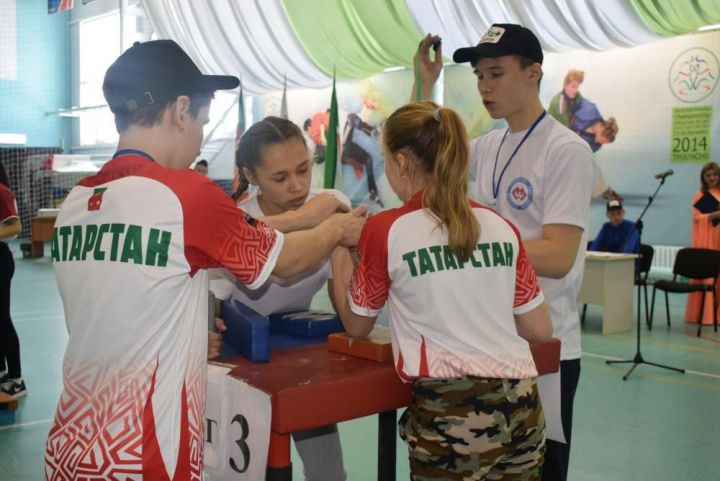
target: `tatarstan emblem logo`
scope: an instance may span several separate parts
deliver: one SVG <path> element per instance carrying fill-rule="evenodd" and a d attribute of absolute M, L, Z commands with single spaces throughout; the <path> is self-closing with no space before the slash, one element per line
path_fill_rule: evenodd
<path fill-rule="evenodd" d="M 516 187 L 512 192 L 513 197 L 518 201 L 521 202 L 526 198 L 527 194 L 525 190 L 519 187 Z"/>
<path fill-rule="evenodd" d="M 88 204 L 87 211 L 98 211 L 102 205 L 103 195 L 107 188 L 95 188 L 93 193 L 88 200 Z"/>
<path fill-rule="evenodd" d="M 514 208 L 519 210 L 523 210 L 527 208 L 532 204 L 534 191 L 532 185 L 529 180 L 523 177 L 516 177 L 510 184 L 506 193 L 506 198 L 509 204 Z"/>

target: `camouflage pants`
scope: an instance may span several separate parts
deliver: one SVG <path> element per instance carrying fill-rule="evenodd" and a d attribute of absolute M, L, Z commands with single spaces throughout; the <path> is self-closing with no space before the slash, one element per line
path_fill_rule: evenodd
<path fill-rule="evenodd" d="M 539 480 L 545 452 L 545 424 L 535 379 L 511 380 L 468 377 L 450 380 L 422 379 L 413 384 L 414 401 L 403 414 L 399 422 L 399 434 L 408 445 L 412 481 L 435 481 L 506 480 L 529 481 Z"/>

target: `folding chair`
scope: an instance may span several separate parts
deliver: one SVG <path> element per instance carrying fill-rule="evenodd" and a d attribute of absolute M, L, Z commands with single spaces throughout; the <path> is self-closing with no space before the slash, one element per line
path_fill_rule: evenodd
<path fill-rule="evenodd" d="M 701 334 L 704 305 L 707 291 L 713 294 L 713 321 L 714 331 L 717 332 L 718 325 L 717 316 L 717 293 L 715 288 L 720 272 L 720 251 L 711 249 L 695 248 L 683 248 L 677 253 L 673 269 L 673 281 L 662 280 L 656 281 L 653 286 L 653 291 L 649 326 L 651 330 L 654 314 L 655 295 L 657 289 L 664 291 L 665 295 L 667 324 L 670 325 L 668 292 L 687 294 L 693 292 L 702 292 L 701 307 L 699 315 L 697 337 Z M 712 279 L 712 284 L 677 282 L 678 275 L 694 280 Z"/>

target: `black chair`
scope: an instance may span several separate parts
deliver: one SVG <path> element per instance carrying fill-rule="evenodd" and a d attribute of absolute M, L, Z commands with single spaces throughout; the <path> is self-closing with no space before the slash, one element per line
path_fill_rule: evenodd
<path fill-rule="evenodd" d="M 662 280 L 656 281 L 653 286 L 653 290 L 649 328 L 651 329 L 654 315 L 655 294 L 657 289 L 664 291 L 665 296 L 667 323 L 670 327 L 668 292 L 687 294 L 694 292 L 702 292 L 700 315 L 699 313 L 697 337 L 701 335 L 703 313 L 705 302 L 706 293 L 711 292 L 713 296 L 713 321 L 714 331 L 717 332 L 718 325 L 717 316 L 717 293 L 715 288 L 720 272 L 720 251 L 711 249 L 693 248 L 683 248 L 678 251 L 673 268 L 673 281 Z M 689 279 L 698 280 L 712 279 L 712 284 L 677 282 L 677 276 L 682 276 Z"/>

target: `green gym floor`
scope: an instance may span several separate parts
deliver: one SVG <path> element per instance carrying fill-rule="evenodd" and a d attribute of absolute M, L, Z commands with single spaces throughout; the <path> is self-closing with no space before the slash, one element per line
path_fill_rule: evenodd
<path fill-rule="evenodd" d="M 574 481 L 707 481 L 720 479 L 720 335 L 705 327 L 702 338 L 695 337 L 695 327 L 682 323 L 685 301 L 683 296 L 672 296 L 671 304 L 672 327 L 666 328 L 662 299 L 657 302 L 655 325 L 651 332 L 642 326 L 642 353 L 647 361 L 685 368 L 688 373 L 682 374 L 641 364 L 626 382 L 621 379 L 630 365 L 606 366 L 605 359 L 631 359 L 635 351 L 635 331 L 607 336 L 600 335 L 601 309 L 590 305 L 583 332 L 582 372 L 575 404 L 573 439 L 569 478 Z M 48 258 L 33 260 L 20 259 L 19 244 L 13 243 L 17 266 L 12 288 L 12 315 L 20 338 L 24 377 L 28 387 L 28 395 L 21 400 L 14 425 L 0 425 L 0 479 L 4 481 L 43 480 L 44 443 L 61 390 L 61 365 L 67 337 L 61 302 Z M 377 421 L 375 416 L 339 424 L 349 481 L 369 481 L 376 478 Z M 404 444 L 398 439 L 397 480 L 408 480 L 408 465 Z M 302 480 L 302 466 L 293 452 L 294 479 Z M 315 300 L 318 307 L 328 307 L 326 296 Z"/>

